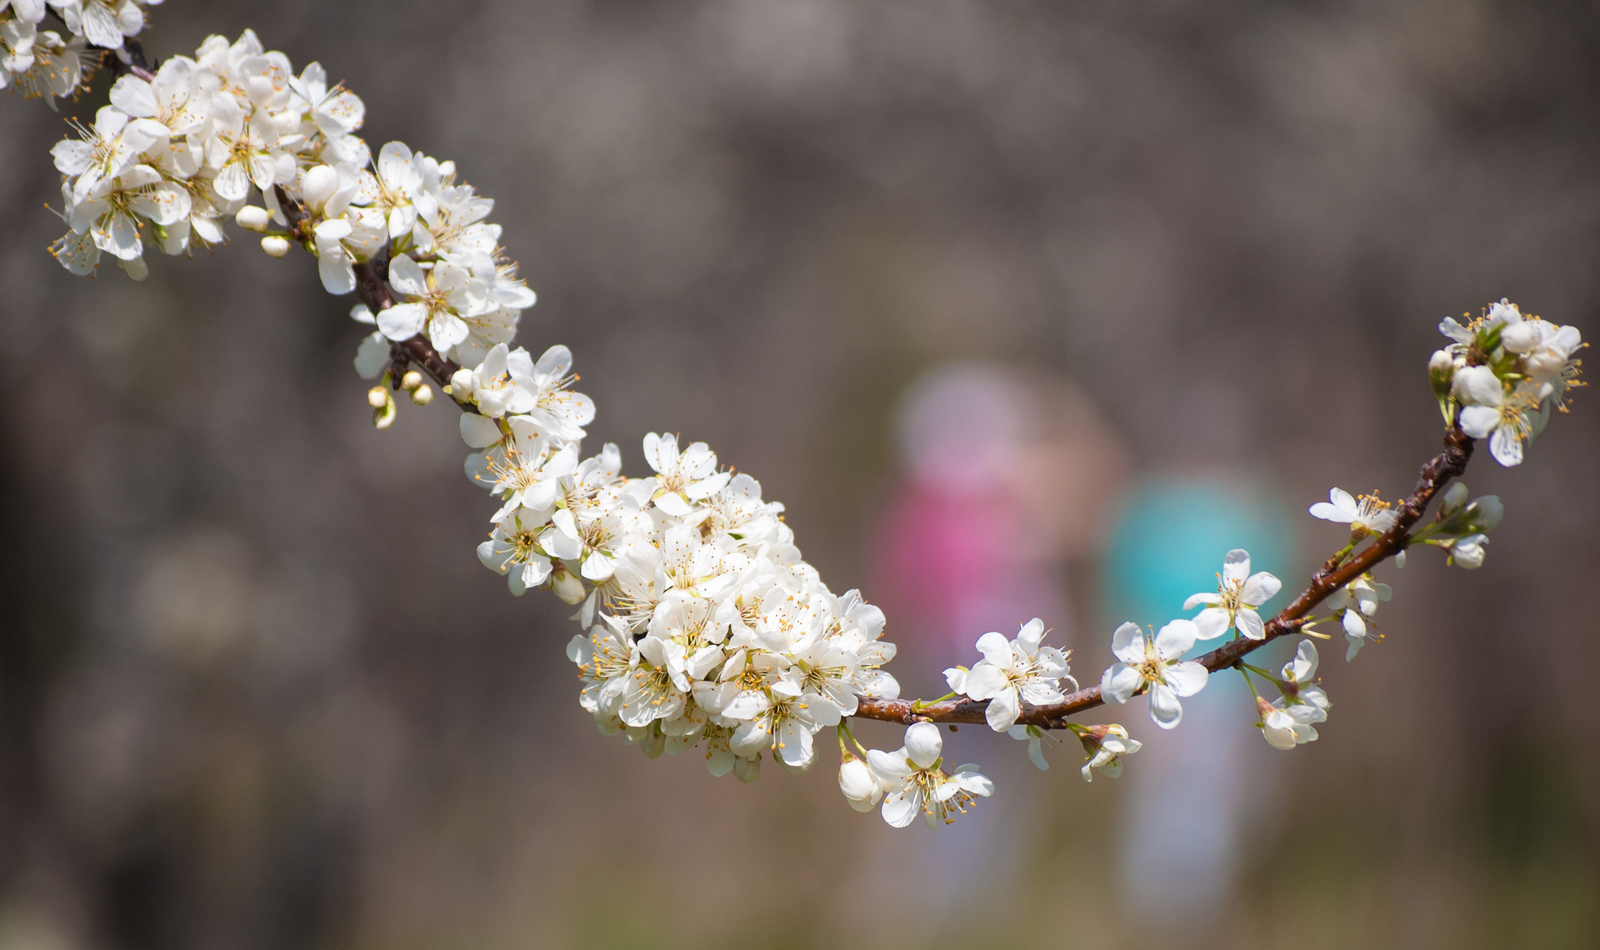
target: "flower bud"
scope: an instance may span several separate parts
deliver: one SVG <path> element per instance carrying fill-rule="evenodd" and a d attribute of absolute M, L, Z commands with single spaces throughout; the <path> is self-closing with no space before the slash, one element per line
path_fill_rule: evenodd
<path fill-rule="evenodd" d="M 471 369 L 463 367 L 453 374 L 450 381 L 451 393 L 459 400 L 465 401 L 471 399 L 474 391 L 474 375 Z"/>
<path fill-rule="evenodd" d="M 319 165 L 305 170 L 302 180 L 302 193 L 306 206 L 314 212 L 320 212 L 339 188 L 339 177 L 336 170 L 326 165 Z"/>
<path fill-rule="evenodd" d="M 841 766 L 838 780 L 840 788 L 852 808 L 860 813 L 872 810 L 882 798 L 883 790 L 876 777 L 866 763 L 852 754 L 845 753 Z"/>
<path fill-rule="evenodd" d="M 374 409 L 373 420 L 375 427 L 381 430 L 386 429 L 392 425 L 397 415 L 397 409 L 391 394 L 384 386 L 380 385 L 369 390 L 368 399 L 369 403 Z"/>
<path fill-rule="evenodd" d="M 551 576 L 551 584 L 553 590 L 559 599 L 570 605 L 575 605 L 583 601 L 585 594 L 584 586 L 581 580 L 566 570 L 564 566 L 557 562 Z"/>
<path fill-rule="evenodd" d="M 1475 499 L 1464 512 L 1464 518 L 1471 529 L 1478 533 L 1490 531 L 1497 527 L 1503 519 L 1504 509 L 1498 497 L 1491 495 Z"/>
<path fill-rule="evenodd" d="M 1455 368 L 1452 356 L 1444 350 L 1437 350 L 1431 357 L 1429 363 L 1429 373 L 1430 381 L 1433 391 L 1437 397 L 1443 399 L 1449 394 Z"/>
<path fill-rule="evenodd" d="M 410 395 L 412 401 L 415 405 L 422 406 L 428 405 L 433 400 L 433 392 L 430 386 L 424 385 L 419 386 L 411 390 Z"/>
<path fill-rule="evenodd" d="M 290 243 L 287 238 L 280 235 L 267 235 L 261 239 L 261 246 L 264 252 L 274 258 L 283 258 L 290 249 Z"/>
<path fill-rule="evenodd" d="M 265 232 L 270 225 L 271 220 L 269 212 L 260 206 L 246 205 L 239 210 L 235 218 L 237 225 L 246 230 L 257 232 Z"/>
<path fill-rule="evenodd" d="M 1542 336 L 1533 320 L 1507 325 L 1501 332 L 1501 345 L 1509 352 L 1520 354 L 1528 352 L 1537 346 L 1541 341 Z"/>
<path fill-rule="evenodd" d="M 410 392 L 414 391 L 423 385 L 424 381 L 422 374 L 415 370 L 410 370 L 403 374 L 401 381 L 401 389 Z"/>
<path fill-rule="evenodd" d="M 1448 517 L 1453 515 L 1465 505 L 1469 492 L 1468 487 L 1459 481 L 1452 484 L 1447 490 L 1442 500 L 1441 509 L 1442 514 Z"/>
<path fill-rule="evenodd" d="M 1484 546 L 1488 541 L 1487 537 L 1481 534 L 1476 534 L 1457 539 L 1451 546 L 1450 551 L 1451 562 L 1461 568 L 1471 570 L 1481 567 L 1485 558 Z"/>
<path fill-rule="evenodd" d="M 746 784 L 754 782 L 760 774 L 760 757 L 748 758 L 738 755 L 734 760 L 732 771 L 738 780 Z"/>
<path fill-rule="evenodd" d="M 1274 707 L 1263 698 L 1257 697 L 1257 706 L 1263 736 L 1272 747 L 1281 751 L 1293 750 L 1299 742 L 1294 726 L 1295 722 L 1287 713 Z"/>
<path fill-rule="evenodd" d="M 1490 366 L 1471 366 L 1454 373 L 1450 391 L 1462 405 L 1498 405 L 1503 397 L 1503 384 Z"/>

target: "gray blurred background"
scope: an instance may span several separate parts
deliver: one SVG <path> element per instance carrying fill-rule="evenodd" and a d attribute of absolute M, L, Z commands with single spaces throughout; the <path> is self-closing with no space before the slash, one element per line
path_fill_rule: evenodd
<path fill-rule="evenodd" d="M 393 430 L 375 433 L 351 359 L 360 333 L 302 253 L 270 261 L 247 238 L 195 260 L 153 259 L 149 281 L 73 279 L 49 258 L 61 117 L 13 95 L 0 106 L 0 374 L 0 950 L 92 948 L 971 947 L 1600 947 L 1600 660 L 1596 477 L 1600 408 L 1584 392 L 1513 471 L 1478 458 L 1465 480 L 1507 502 L 1484 569 L 1468 574 L 1418 550 L 1379 617 L 1385 641 L 1346 666 L 1339 642 L 1322 650 L 1334 712 L 1318 743 L 1276 757 L 1255 737 L 1248 699 L 1218 688 L 1214 727 L 1197 710 L 1173 738 L 1244 737 L 1198 812 L 1168 835 L 1176 852 L 1221 827 L 1207 863 L 1184 873 L 1211 891 L 1161 892 L 1163 861 L 1129 830 L 1177 815 L 1158 793 L 1183 744 L 1151 742 L 1120 780 L 1082 783 L 1071 744 L 1038 774 L 1011 741 L 964 730 L 949 745 L 1002 781 L 961 829 L 895 831 L 844 806 L 828 756 L 808 775 L 712 780 L 695 754 L 654 761 L 593 729 L 564 653 L 569 611 L 547 595 L 513 599 L 472 554 L 494 504 L 466 484 L 451 411 L 404 406 Z M 299 65 L 318 59 L 368 102 L 366 136 L 457 159 L 464 178 L 494 199 L 507 246 L 540 296 L 518 339 L 535 352 L 565 342 L 600 410 L 590 447 L 615 439 L 635 474 L 645 431 L 678 430 L 761 480 L 829 585 L 885 602 L 905 692 L 929 697 L 986 626 L 933 637 L 928 612 L 879 593 L 911 469 L 895 438 L 913 381 L 955 360 L 1031 405 L 1029 484 L 1089 512 L 1024 559 L 1037 591 L 1005 600 L 1000 630 L 1046 601 L 1085 681 L 1110 661 L 1105 535 L 1139 485 L 1207 484 L 1279 514 L 1266 524 L 1290 587 L 1341 535 L 1302 513 L 1332 486 L 1403 495 L 1439 437 L 1424 370 L 1438 320 L 1502 297 L 1600 339 L 1600 5 L 1574 0 L 999 2 L 824 0 L 251 3 L 173 0 L 155 9 L 145 47 L 159 57 L 250 27 Z M 1142 703 L 1116 716 L 1154 740 Z M 863 739 L 893 748 L 898 732 L 865 724 Z M 70 113 L 103 103 L 106 78 Z"/>

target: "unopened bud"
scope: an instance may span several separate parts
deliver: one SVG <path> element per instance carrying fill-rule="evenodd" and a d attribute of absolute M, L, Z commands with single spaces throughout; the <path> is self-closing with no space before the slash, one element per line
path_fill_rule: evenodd
<path fill-rule="evenodd" d="M 264 252 L 272 257 L 281 259 L 288 253 L 291 245 L 287 238 L 280 235 L 267 235 L 261 239 L 261 246 Z"/>
<path fill-rule="evenodd" d="M 265 232 L 270 225 L 270 214 L 266 209 L 258 206 L 246 205 L 238 211 L 235 218 L 236 222 L 240 227 L 250 231 Z"/>
<path fill-rule="evenodd" d="M 1486 553 L 1484 547 L 1488 540 L 1486 536 L 1479 534 L 1475 534 L 1458 539 L 1450 547 L 1450 559 L 1453 564 L 1462 568 L 1470 570 L 1480 568 L 1484 562 Z"/>
<path fill-rule="evenodd" d="M 406 372 L 402 377 L 400 387 L 407 392 L 412 392 L 416 390 L 424 384 L 424 380 L 422 374 L 414 370 Z"/>
<path fill-rule="evenodd" d="M 413 403 L 419 406 L 425 406 L 432 402 L 433 396 L 433 392 L 430 386 L 425 385 L 421 385 L 411 391 L 410 396 Z"/>
<path fill-rule="evenodd" d="M 450 382 L 451 392 L 459 399 L 470 399 L 473 392 L 474 377 L 472 369 L 463 367 L 455 372 L 452 376 Z"/>
<path fill-rule="evenodd" d="M 1093 755 L 1098 752 L 1106 736 L 1111 733 L 1111 726 L 1105 725 L 1096 725 L 1077 732 L 1079 740 L 1088 754 Z"/>
<path fill-rule="evenodd" d="M 302 177 L 302 193 L 306 206 L 314 211 L 321 211 L 339 188 L 339 176 L 336 170 L 326 165 L 317 165 L 305 171 Z"/>
<path fill-rule="evenodd" d="M 1525 353 L 1535 348 L 1543 340 L 1537 324 L 1530 320 L 1506 326 L 1501 332 L 1501 345 L 1509 352 L 1520 354 Z"/>
<path fill-rule="evenodd" d="M 1447 489 L 1442 502 L 1442 513 L 1447 517 L 1454 514 L 1464 506 L 1470 492 L 1463 482 L 1455 482 Z"/>
<path fill-rule="evenodd" d="M 882 786 L 866 763 L 851 753 L 844 752 L 838 779 L 840 788 L 852 808 L 859 812 L 869 812 L 877 805 L 884 793 Z"/>
<path fill-rule="evenodd" d="M 1443 399 L 1449 395 L 1455 368 L 1454 359 L 1449 353 L 1443 350 L 1438 350 L 1431 357 L 1429 363 L 1429 374 L 1431 387 L 1438 398 Z"/>
<path fill-rule="evenodd" d="M 576 605 L 584 599 L 585 591 L 581 580 L 569 572 L 562 566 L 557 564 L 551 576 L 551 586 L 557 597 L 569 605 Z"/>
<path fill-rule="evenodd" d="M 381 408 L 389 404 L 392 398 L 385 387 L 380 385 L 370 389 L 368 395 L 368 401 L 370 406 L 374 408 Z"/>
<path fill-rule="evenodd" d="M 1471 528 L 1480 533 L 1490 531 L 1497 527 L 1503 519 L 1504 508 L 1498 497 L 1494 495 L 1477 498 L 1467 508 L 1464 516 Z"/>

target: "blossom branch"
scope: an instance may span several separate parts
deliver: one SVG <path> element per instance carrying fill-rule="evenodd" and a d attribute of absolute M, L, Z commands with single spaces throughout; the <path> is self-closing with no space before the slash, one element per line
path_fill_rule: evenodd
<path fill-rule="evenodd" d="M 575 607 L 582 631 L 566 645 L 583 685 L 578 701 L 605 734 L 621 734 L 653 757 L 703 746 L 709 772 L 754 781 L 764 758 L 801 771 L 819 760 L 813 737 L 831 725 L 840 729 L 840 791 L 860 811 L 881 803 L 889 824 L 948 821 L 994 788 L 972 765 L 944 772 L 939 723 L 979 723 L 1027 742 L 1030 760 L 1047 769 L 1040 742 L 1046 729 L 1071 729 L 1090 755 L 1080 772 L 1115 776 L 1139 744 L 1121 724 L 1079 725 L 1066 717 L 1141 694 L 1163 730 L 1179 725 L 1182 698 L 1202 690 L 1210 673 L 1236 667 L 1250 683 L 1265 739 L 1280 750 L 1313 740 L 1332 703 L 1315 680 L 1316 646 L 1304 639 L 1280 676 L 1243 662 L 1251 651 L 1320 619 L 1341 618 L 1353 658 L 1388 587 L 1372 580 L 1372 567 L 1418 543 L 1445 548 L 1456 565 L 1475 569 L 1502 510 L 1493 495 L 1467 503 L 1465 485 L 1450 486 L 1433 523 L 1412 532 L 1437 493 L 1463 472 L 1479 438 L 1501 465 L 1513 466 L 1578 379 L 1579 330 L 1526 316 L 1504 299 L 1466 327 L 1447 318 L 1439 329 L 1454 342 L 1429 361 L 1429 379 L 1447 425 L 1444 451 L 1423 466 L 1416 488 L 1398 507 L 1335 489 L 1308 513 L 1350 526 L 1350 543 L 1316 570 L 1307 589 L 1268 622 L 1255 611 L 1282 587 L 1269 572 L 1251 573 L 1248 551 L 1227 552 L 1216 592 L 1196 593 L 1184 606 L 1201 612 L 1148 633 L 1127 622 L 1112 634 L 1115 663 L 1094 687 L 1063 693 L 1071 673 L 1066 652 L 1042 645 L 1044 621 L 1034 618 L 1013 639 L 991 631 L 977 640 L 981 663 L 945 670 L 951 696 L 930 702 L 899 700 L 883 613 L 854 590 L 835 596 L 801 554 L 779 503 L 764 500 L 755 478 L 722 467 L 708 445 L 650 433 L 641 446 L 654 475 L 625 478 L 617 445 L 580 455 L 595 403 L 573 388 L 571 351 L 556 344 L 537 357 L 513 343 L 521 313 L 537 299 L 503 251 L 491 201 L 457 178 L 456 166 L 389 141 L 375 156 L 360 136 L 366 106 L 314 62 L 299 73 L 248 30 L 235 42 L 208 36 L 193 58 L 173 55 L 153 68 L 136 41 L 149 0 L 117 0 L 115 24 L 101 15 L 107 0 L 49 0 L 70 37 L 35 29 L 46 13 L 38 0 L 0 0 L 0 77 L 49 100 L 79 91 L 86 69 L 107 63 L 115 78 L 108 105 L 51 151 L 63 179 L 68 231 L 50 250 L 68 271 L 87 276 L 106 253 L 135 280 L 144 277 L 146 249 L 177 255 L 226 240 L 224 220 L 260 234 L 262 251 L 280 259 L 297 243 L 314 257 L 325 290 L 359 299 L 350 317 L 374 328 L 356 350 L 355 371 L 379 383 L 366 393 L 379 429 L 394 424 L 399 389 L 421 407 L 433 399 L 429 377 L 460 407 L 467 477 L 500 501 L 476 555 L 518 595 L 542 587 Z M 852 716 L 906 724 L 905 745 L 893 753 L 844 744 Z M 1191 662 L 1181 657 L 1196 643 L 1231 631 L 1237 638 Z M 1269 704 L 1250 676 L 1275 685 L 1281 697 Z"/>
<path fill-rule="evenodd" d="M 1276 638 L 1299 631 L 1310 619 L 1310 612 L 1330 595 L 1406 548 L 1409 531 L 1422 517 L 1433 498 L 1451 480 L 1462 476 L 1473 452 L 1473 440 L 1455 425 L 1445 435 L 1444 450 L 1423 465 L 1413 492 L 1400 506 L 1394 525 L 1356 555 L 1335 554 L 1314 573 L 1307 588 L 1264 626 L 1265 636 L 1258 640 L 1241 636 L 1195 659 L 1211 673 L 1239 665 L 1243 658 Z M 916 722 L 963 724 L 985 724 L 989 700 L 956 699 L 929 703 L 900 699 L 861 698 L 856 717 L 909 725 Z M 1025 706 L 1017 723 L 1048 729 L 1069 728 L 1064 718 L 1105 704 L 1098 684 L 1067 695 L 1063 702 L 1039 706 Z"/>

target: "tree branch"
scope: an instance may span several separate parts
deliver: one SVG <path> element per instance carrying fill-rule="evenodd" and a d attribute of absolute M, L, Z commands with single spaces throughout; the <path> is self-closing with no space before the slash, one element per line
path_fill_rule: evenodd
<path fill-rule="evenodd" d="M 1238 664 L 1245 656 L 1278 637 L 1295 632 L 1307 623 L 1311 611 L 1324 599 L 1386 559 L 1403 550 L 1410 530 L 1422 516 L 1434 496 L 1446 483 L 1464 473 L 1475 443 L 1454 425 L 1446 432 L 1443 451 L 1423 465 L 1414 492 L 1401 504 L 1394 526 L 1348 560 L 1335 555 L 1313 573 L 1309 587 L 1265 625 L 1265 638 L 1260 641 L 1239 637 L 1196 659 L 1212 673 Z M 861 697 L 855 717 L 909 725 L 920 720 L 941 723 L 984 723 L 988 701 L 955 700 L 926 704 L 900 699 L 892 700 Z M 1062 703 L 1043 706 L 1024 706 L 1018 723 L 1050 729 L 1066 728 L 1066 717 L 1104 704 L 1098 684 L 1069 694 Z"/>

